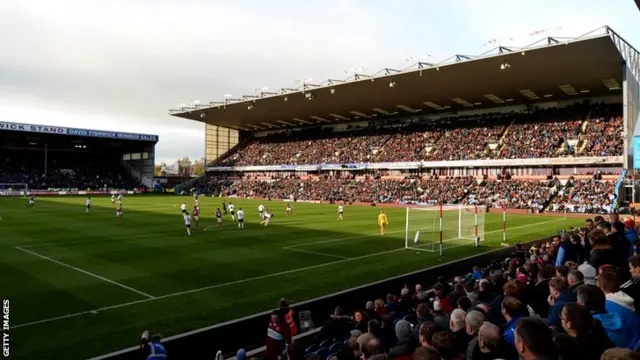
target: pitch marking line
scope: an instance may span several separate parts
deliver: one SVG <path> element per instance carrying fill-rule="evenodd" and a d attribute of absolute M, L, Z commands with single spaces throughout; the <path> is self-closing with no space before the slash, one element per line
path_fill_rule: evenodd
<path fill-rule="evenodd" d="M 37 253 L 17 246 L 15 248 L 22 251 L 45 260 L 47 260 L 82 273 L 101 280 L 107 282 L 125 289 L 136 293 L 145 297 L 148 299 L 155 299 L 155 297 L 153 296 L 133 288 L 117 282 L 96 274 L 90 272 L 70 265 Z"/>
<path fill-rule="evenodd" d="M 307 250 L 298 249 L 298 248 L 287 247 L 283 247 L 282 249 L 292 251 L 317 255 L 342 259 L 351 259 L 348 257 L 332 254 L 319 252 Z"/>
<path fill-rule="evenodd" d="M 12 326 L 14 328 L 19 328 L 71 318 L 91 314 L 96 314 L 100 312 L 134 305 L 167 298 L 219 288 L 275 277 L 296 273 L 351 261 L 359 260 L 375 256 L 388 254 L 401 251 L 412 250 L 411 248 L 403 248 L 399 248 L 352 258 L 333 261 L 321 264 L 264 275 L 256 277 L 243 279 L 230 282 L 212 285 L 205 287 L 174 293 L 168 294 L 146 299 L 125 303 L 113 305 L 97 309 L 84 311 L 26 323 Z M 539 224 L 567 220 L 565 219 L 559 219 L 550 221 L 534 223 L 511 228 L 522 228 L 541 225 Z M 484 233 L 493 233 L 503 231 L 500 229 Z M 425 256 L 437 255 L 437 252 L 433 252 Z"/>

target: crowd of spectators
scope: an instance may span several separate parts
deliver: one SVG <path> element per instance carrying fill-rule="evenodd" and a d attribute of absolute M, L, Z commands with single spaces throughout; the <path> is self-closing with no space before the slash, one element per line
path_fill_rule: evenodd
<path fill-rule="evenodd" d="M 622 120 L 614 106 L 580 104 L 562 108 L 537 109 L 525 114 L 490 114 L 482 116 L 437 119 L 422 119 L 418 122 L 406 123 L 389 121 L 383 126 L 372 121 L 368 126 L 338 131 L 330 126 L 317 127 L 277 133 L 252 139 L 216 162 L 218 166 L 333 164 L 418 161 L 436 161 L 504 158 L 509 159 L 561 157 L 566 156 L 598 156 L 621 155 L 623 147 Z"/>
<path fill-rule="evenodd" d="M 429 292 L 420 284 L 406 285 L 396 294 L 367 301 L 361 309 L 347 315 L 339 306 L 317 334 L 316 344 L 304 349 L 290 338 L 291 310 L 273 312 L 269 328 L 281 330 L 276 335 L 270 330 L 267 339 L 266 353 L 268 359 L 285 358 L 292 360 L 371 360 L 452 360 L 522 359 L 577 360 L 635 360 L 640 358 L 637 352 L 640 346 L 640 316 L 638 312 L 640 293 L 640 248 L 631 244 L 639 238 L 634 219 L 625 219 L 623 228 L 619 215 L 612 214 L 606 219 L 601 216 L 586 220 L 583 228 L 561 233 L 549 241 L 527 249 L 518 244 L 510 257 L 485 267 L 475 266 L 469 273 L 447 281 L 442 276 Z"/>
<path fill-rule="evenodd" d="M 579 155 L 586 156 L 615 156 L 623 153 L 623 119 L 620 115 L 615 117 L 597 118 L 589 122 L 585 129 L 580 135 L 580 139 L 584 144 L 579 145 L 585 147 Z"/>
<path fill-rule="evenodd" d="M 307 201 L 323 201 L 366 202 L 408 204 L 418 203 L 435 205 L 439 203 L 481 205 L 490 208 L 500 208 L 525 209 L 532 212 L 541 211 L 548 205 L 551 211 L 563 211 L 589 213 L 608 212 L 615 200 L 612 193 L 614 185 L 612 181 L 598 180 L 570 180 L 564 185 L 558 180 L 522 180 L 507 178 L 500 180 L 483 180 L 479 181 L 472 177 L 409 177 L 398 179 L 387 179 L 374 176 L 357 177 L 352 174 L 340 177 L 326 176 L 301 178 L 294 176 L 272 178 L 264 177 L 249 177 L 232 179 L 212 177 L 200 188 L 201 192 L 208 194 L 224 194 L 242 197 L 276 199 L 291 199 Z"/>
<path fill-rule="evenodd" d="M 610 211 L 615 201 L 614 188 L 614 183 L 611 181 L 597 180 L 593 179 L 587 180 L 578 180 L 570 179 L 558 193 L 551 205 L 552 211 L 562 211 L 586 213 L 606 213 Z"/>

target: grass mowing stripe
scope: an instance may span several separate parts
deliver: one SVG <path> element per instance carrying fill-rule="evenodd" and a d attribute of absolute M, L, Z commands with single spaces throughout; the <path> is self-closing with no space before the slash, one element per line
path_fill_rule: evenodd
<path fill-rule="evenodd" d="M 209 290 L 259 280 L 310 270 L 336 264 L 392 253 L 404 250 L 413 250 L 410 248 L 407 249 L 403 247 L 395 249 L 374 253 L 352 258 L 348 258 L 307 267 L 289 270 L 284 271 L 225 283 L 217 284 L 205 287 L 189 290 L 160 296 L 149 299 L 140 300 L 126 303 L 109 306 L 98 309 L 80 312 L 52 318 L 40 320 L 24 324 L 14 325 L 13 328 L 19 328 L 80 316 L 109 310 L 172 297 Z M 557 219 L 549 221 L 539 222 L 513 227 L 510 229 L 525 228 L 535 226 L 545 223 L 557 222 L 567 220 L 565 219 Z M 485 232 L 485 234 L 501 232 L 501 229 Z M 427 256 L 437 254 L 437 252 L 430 252 Z"/>
<path fill-rule="evenodd" d="M 148 299 L 155 299 L 155 297 L 146 293 L 120 283 L 90 272 L 70 265 L 37 253 L 17 246 L 15 248 L 22 251 L 45 260 L 47 260 L 87 275 L 101 280 L 112 284 L 136 293 L 145 297 Z"/>

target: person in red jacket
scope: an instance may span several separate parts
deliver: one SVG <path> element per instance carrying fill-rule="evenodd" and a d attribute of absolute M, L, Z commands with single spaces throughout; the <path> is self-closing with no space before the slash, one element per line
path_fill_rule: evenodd
<path fill-rule="evenodd" d="M 284 357 L 287 351 L 288 346 L 291 344 L 291 334 L 289 326 L 286 322 L 283 315 L 279 309 L 272 311 L 267 333 L 265 344 L 266 348 L 264 356 L 264 360 L 276 360 L 280 357 Z"/>
<path fill-rule="evenodd" d="M 290 308 L 288 303 L 286 299 L 281 299 L 280 304 L 280 310 L 283 315 L 284 313 L 284 318 L 286 322 L 289 326 L 290 328 L 290 332 L 291 336 L 294 336 L 298 334 L 298 329 L 297 325 L 295 321 L 295 315 L 294 310 Z"/>

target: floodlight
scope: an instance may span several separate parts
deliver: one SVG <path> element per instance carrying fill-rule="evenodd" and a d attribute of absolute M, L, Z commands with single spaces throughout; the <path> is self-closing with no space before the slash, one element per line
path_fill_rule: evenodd
<path fill-rule="evenodd" d="M 389 87 L 392 88 L 396 86 L 396 82 L 394 81 L 392 81 L 389 83 Z"/>
<path fill-rule="evenodd" d="M 200 116 L 201 118 L 205 118 L 206 114 L 205 113 L 201 113 Z"/>

